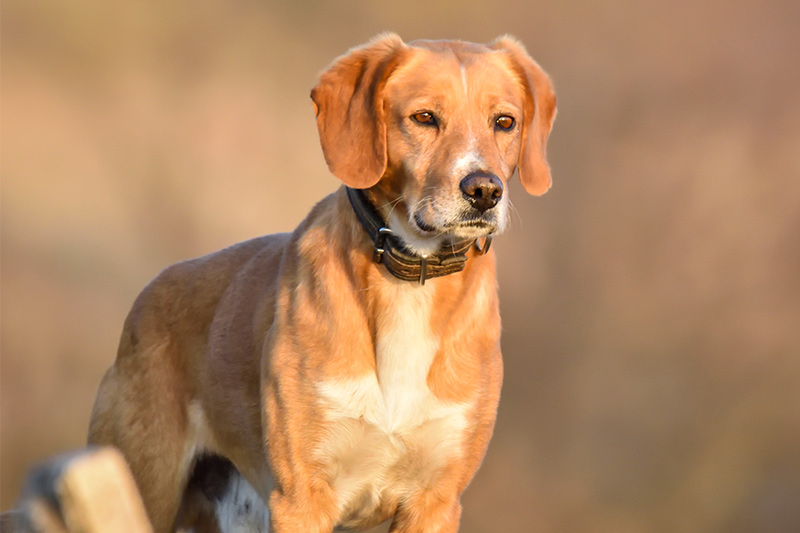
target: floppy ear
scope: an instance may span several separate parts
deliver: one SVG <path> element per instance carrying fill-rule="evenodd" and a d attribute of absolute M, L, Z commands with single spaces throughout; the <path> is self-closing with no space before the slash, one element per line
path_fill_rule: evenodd
<path fill-rule="evenodd" d="M 354 188 L 368 188 L 377 183 L 385 171 L 387 163 L 387 136 L 383 97 L 383 89 L 389 76 L 400 61 L 401 51 L 406 48 L 399 36 L 389 33 L 380 35 L 365 45 L 353 49 L 336 60 L 320 77 L 318 84 L 311 90 L 311 98 L 316 116 L 322 150 L 329 168 L 334 175 L 347 185 Z"/>
<path fill-rule="evenodd" d="M 521 43 L 512 37 L 504 36 L 495 40 L 490 46 L 496 50 L 503 50 L 508 54 L 526 93 L 520 155 L 518 169 L 521 182 L 526 191 L 533 195 L 542 195 L 550 188 L 552 181 L 549 166 L 546 159 L 546 144 L 556 113 L 556 99 L 550 78 L 534 60 L 530 57 Z"/>

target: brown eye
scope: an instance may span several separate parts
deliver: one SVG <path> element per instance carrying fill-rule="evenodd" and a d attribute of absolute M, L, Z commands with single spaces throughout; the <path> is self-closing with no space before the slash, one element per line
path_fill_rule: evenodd
<path fill-rule="evenodd" d="M 513 117 L 505 115 L 498 117 L 495 121 L 496 128 L 503 131 L 508 131 L 512 129 L 515 125 L 515 121 Z"/>
<path fill-rule="evenodd" d="M 437 125 L 436 119 L 432 112 L 425 112 L 415 113 L 411 118 L 418 123 L 424 125 L 429 125 L 433 126 Z"/>

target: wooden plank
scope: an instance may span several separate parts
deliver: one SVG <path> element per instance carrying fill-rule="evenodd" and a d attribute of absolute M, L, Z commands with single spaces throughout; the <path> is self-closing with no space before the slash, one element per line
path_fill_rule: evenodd
<path fill-rule="evenodd" d="M 142 502 L 129 469 L 120 453 L 111 447 L 101 448 L 91 448 L 57 458 L 33 470 L 29 477 L 20 508 L 24 517 L 22 526 L 17 526 L 17 531 L 37 533 L 153 533 Z"/>
<path fill-rule="evenodd" d="M 22 531 L 22 527 L 23 513 L 18 510 L 10 510 L 0 514 L 0 533 L 16 533 Z"/>

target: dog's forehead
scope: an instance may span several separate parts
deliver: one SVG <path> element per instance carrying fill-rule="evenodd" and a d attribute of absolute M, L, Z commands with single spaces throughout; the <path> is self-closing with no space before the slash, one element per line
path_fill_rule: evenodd
<path fill-rule="evenodd" d="M 504 54 L 485 45 L 463 41 L 445 40 L 416 40 L 408 44 L 411 63 L 424 63 L 430 65 L 434 68 L 442 68 L 446 66 L 462 68 L 485 67 L 505 68 L 507 64 Z"/>
<path fill-rule="evenodd" d="M 440 96 L 445 92 L 453 92 L 460 93 L 466 90 L 493 99 L 499 98 L 509 100 L 520 97 L 520 84 L 506 54 L 483 45 L 459 41 L 412 41 L 403 62 L 390 77 L 386 86 L 388 91 L 402 93 L 411 97 Z"/>
<path fill-rule="evenodd" d="M 421 39 L 408 42 L 408 46 L 412 48 L 417 48 L 424 49 L 435 52 L 450 52 L 458 54 L 479 54 L 493 51 L 487 45 L 457 40 L 425 40 Z"/>

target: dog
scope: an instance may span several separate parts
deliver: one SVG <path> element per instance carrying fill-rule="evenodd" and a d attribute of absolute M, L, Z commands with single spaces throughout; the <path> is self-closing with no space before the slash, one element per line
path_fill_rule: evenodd
<path fill-rule="evenodd" d="M 455 41 L 403 41 L 395 34 L 384 34 L 336 59 L 310 93 L 322 148 L 330 172 L 344 184 L 316 205 L 293 233 L 268 235 L 166 268 L 141 292 L 124 324 L 117 358 L 100 383 L 90 424 L 89 443 L 116 445 L 128 460 L 155 531 L 167 532 L 213 508 L 206 530 L 326 533 L 337 527 L 360 530 L 391 519 L 390 532 L 457 532 L 461 511 L 460 496 L 479 467 L 493 432 L 502 379 L 499 308 L 491 237 L 503 231 L 509 217 L 508 181 L 516 169 L 526 192 L 541 196 L 552 184 L 545 148 L 557 108 L 551 80 L 514 37 L 504 36 L 487 45 Z"/>

